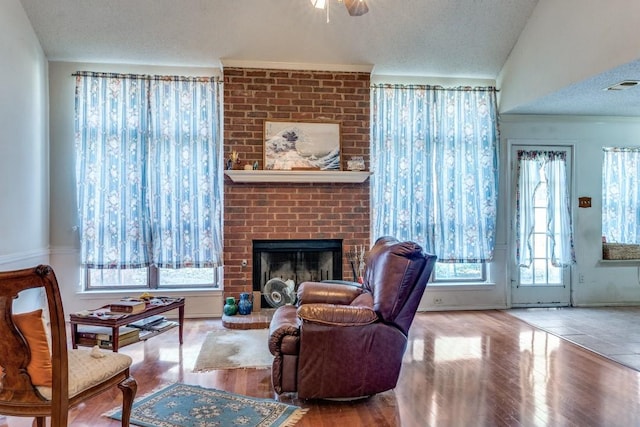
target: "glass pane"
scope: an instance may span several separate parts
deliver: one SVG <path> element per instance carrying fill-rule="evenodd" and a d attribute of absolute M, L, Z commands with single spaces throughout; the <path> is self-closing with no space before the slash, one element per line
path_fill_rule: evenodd
<path fill-rule="evenodd" d="M 533 283 L 533 268 L 531 267 L 520 267 L 520 278 L 519 283 L 522 285 L 532 285 Z"/>
<path fill-rule="evenodd" d="M 148 287 L 147 268 L 138 268 L 136 269 L 88 269 L 88 288 L 123 286 Z"/>
<path fill-rule="evenodd" d="M 546 281 L 546 272 L 547 260 L 540 260 L 536 259 L 533 263 L 533 268 L 534 284 L 544 284 Z"/>
<path fill-rule="evenodd" d="M 534 258 L 546 258 L 547 254 L 546 250 L 547 246 L 547 236 L 543 234 L 535 234 L 534 237 L 534 241 L 533 254 Z"/>
<path fill-rule="evenodd" d="M 483 270 L 483 263 L 444 263 L 436 262 L 434 280 L 437 281 L 484 281 Z"/>
<path fill-rule="evenodd" d="M 546 207 L 547 201 L 547 188 L 546 183 L 541 183 L 536 189 L 534 196 L 534 206 L 539 207 Z"/>
<path fill-rule="evenodd" d="M 541 233 L 546 232 L 547 228 L 547 207 L 541 208 L 534 208 L 534 232 Z"/>
<path fill-rule="evenodd" d="M 549 261 L 548 266 L 549 270 L 548 271 L 548 283 L 550 284 L 557 285 L 561 285 L 562 283 L 562 270 L 560 267 L 556 267 L 551 264 Z"/>
<path fill-rule="evenodd" d="M 213 286 L 215 282 L 215 268 L 192 268 L 172 269 L 160 268 L 158 282 L 159 286 L 191 286 L 195 285 L 202 286 Z"/>

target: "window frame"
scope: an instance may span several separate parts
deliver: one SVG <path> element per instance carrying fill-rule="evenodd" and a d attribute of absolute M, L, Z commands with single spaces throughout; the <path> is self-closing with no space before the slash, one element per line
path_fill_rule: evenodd
<path fill-rule="evenodd" d="M 160 284 L 160 268 L 154 266 L 140 267 L 147 270 L 147 281 L 146 286 L 122 283 L 103 286 L 92 286 L 90 270 L 101 270 L 88 267 L 82 267 L 83 273 L 83 291 L 111 291 L 139 289 L 162 290 L 207 289 L 212 289 L 219 290 L 223 289 L 222 272 L 222 266 L 202 267 L 213 270 L 213 279 L 211 283 L 205 284 L 197 284 L 189 283 L 182 285 L 164 285 Z"/>
<path fill-rule="evenodd" d="M 462 278 L 442 279 L 437 277 L 437 264 L 450 264 L 436 261 L 436 265 L 433 270 L 432 274 L 431 283 L 439 285 L 479 285 L 486 284 L 488 280 L 489 274 L 488 269 L 489 271 L 488 262 L 468 263 L 453 263 L 456 264 L 481 264 L 481 278 Z"/>

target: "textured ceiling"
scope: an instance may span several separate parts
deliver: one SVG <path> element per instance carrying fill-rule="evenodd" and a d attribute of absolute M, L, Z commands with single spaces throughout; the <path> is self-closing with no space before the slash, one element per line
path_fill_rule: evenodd
<path fill-rule="evenodd" d="M 325 12 L 313 8 L 307 0 L 20 0 L 50 61 L 115 63 L 195 67 L 220 67 L 221 59 L 242 61 L 323 64 L 354 64 L 371 66 L 374 75 L 383 75 L 465 79 L 496 79 L 538 0 L 367 0 L 370 12 L 360 17 L 350 17 L 341 2 L 330 0 L 329 24 Z M 639 87 L 614 94 L 601 90 L 618 79 L 640 79 L 640 64 L 633 63 L 519 106 L 508 113 L 549 114 L 640 115 Z"/>
<path fill-rule="evenodd" d="M 633 86 L 625 90 L 615 91 L 606 90 L 606 88 L 626 80 L 633 80 L 640 81 L 640 61 L 635 61 L 607 71 L 603 73 L 585 80 L 568 86 L 546 96 L 540 98 L 531 103 L 518 107 L 508 112 L 514 114 L 548 114 L 571 115 L 609 116 L 621 116 L 636 117 L 640 116 L 640 85 Z"/>
<path fill-rule="evenodd" d="M 324 11 L 313 8 L 308 0 L 21 0 L 49 60 L 183 66 L 220 66 L 220 58 L 240 60 L 299 63 L 356 64 L 373 65 L 374 74 L 486 78 L 495 79 L 538 0 L 367 0 L 370 12 L 362 17 L 350 17 L 343 4 L 335 0 L 330 1 L 329 24 Z"/>

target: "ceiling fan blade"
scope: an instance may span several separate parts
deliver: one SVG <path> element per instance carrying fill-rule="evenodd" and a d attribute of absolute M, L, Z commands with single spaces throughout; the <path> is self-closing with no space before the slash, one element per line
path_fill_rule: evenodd
<path fill-rule="evenodd" d="M 348 11 L 349 15 L 354 16 L 360 16 L 366 14 L 369 10 L 365 0 L 344 0 L 344 3 Z"/>

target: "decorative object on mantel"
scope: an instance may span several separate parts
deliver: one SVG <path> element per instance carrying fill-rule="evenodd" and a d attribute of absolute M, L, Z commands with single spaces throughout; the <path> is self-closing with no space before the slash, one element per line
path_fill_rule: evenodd
<path fill-rule="evenodd" d="M 364 160 L 362 156 L 353 156 L 352 155 L 351 160 L 347 161 L 347 169 L 350 171 L 361 171 L 365 170 L 365 164 Z"/>
<path fill-rule="evenodd" d="M 236 165 L 240 163 L 238 151 L 233 150 L 230 155 L 226 165 L 227 170 L 232 170 L 234 169 Z"/>
<path fill-rule="evenodd" d="M 255 170 L 251 171 L 239 170 L 228 170 L 224 172 L 233 182 L 240 183 L 266 183 L 271 182 L 292 183 L 296 182 L 301 183 L 362 183 L 368 179 L 372 172 L 364 171 L 306 171 L 272 170 Z"/>
<path fill-rule="evenodd" d="M 263 147 L 264 165 L 264 170 L 289 170 L 296 169 L 337 170 L 341 170 L 341 129 L 340 122 L 313 122 L 265 120 L 264 125 L 264 143 Z"/>

